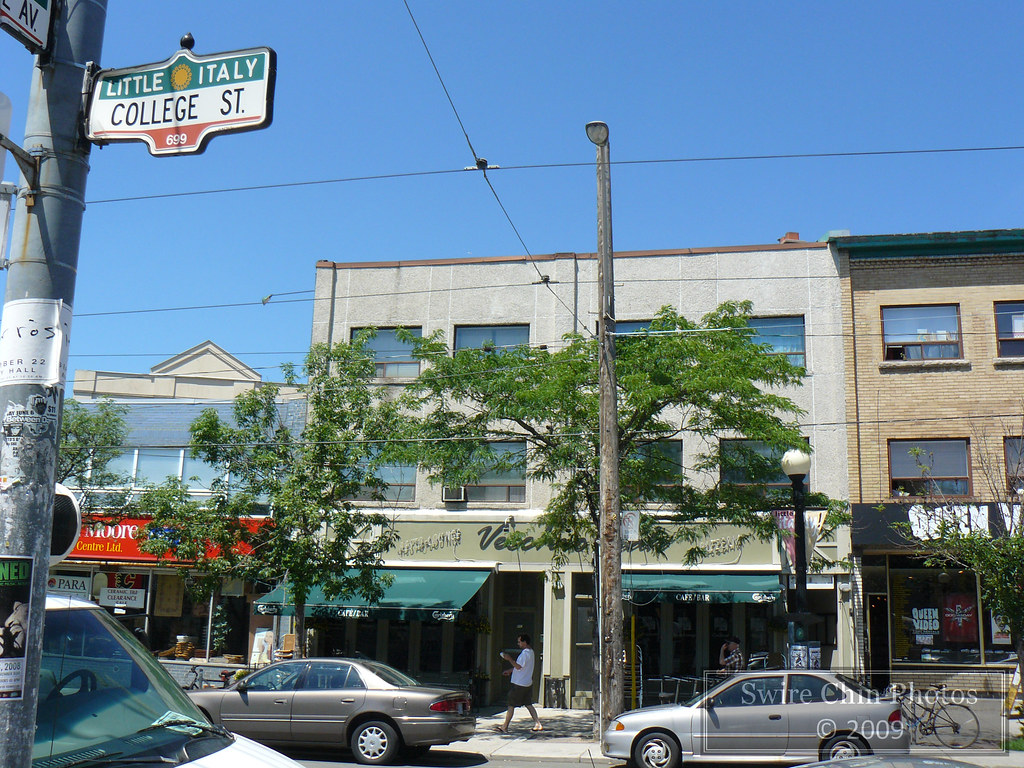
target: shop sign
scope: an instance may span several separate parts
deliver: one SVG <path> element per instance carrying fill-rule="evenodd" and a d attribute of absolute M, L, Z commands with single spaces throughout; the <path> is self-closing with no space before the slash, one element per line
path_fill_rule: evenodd
<path fill-rule="evenodd" d="M 66 595 L 88 599 L 90 595 L 89 582 L 88 577 L 55 574 L 49 577 L 46 590 L 50 593 Z"/>
<path fill-rule="evenodd" d="M 911 614 L 916 645 L 934 645 L 934 638 L 940 629 L 939 608 L 913 608 Z"/>
<path fill-rule="evenodd" d="M 135 608 L 140 609 L 145 607 L 145 603 L 146 589 L 133 589 L 118 587 L 105 587 L 100 590 L 98 601 L 100 605 L 110 607 L 116 607 Z"/>

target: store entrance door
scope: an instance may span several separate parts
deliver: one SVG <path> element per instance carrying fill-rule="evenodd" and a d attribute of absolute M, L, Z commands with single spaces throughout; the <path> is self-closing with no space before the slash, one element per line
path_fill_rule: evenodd
<path fill-rule="evenodd" d="M 887 595 L 883 593 L 868 593 L 867 598 L 867 624 L 866 631 L 868 647 L 869 685 L 880 692 L 890 684 L 889 633 L 889 616 Z"/>

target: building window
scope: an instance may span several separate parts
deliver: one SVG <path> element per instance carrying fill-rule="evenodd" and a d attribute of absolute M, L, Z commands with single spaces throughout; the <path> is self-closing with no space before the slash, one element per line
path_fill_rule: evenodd
<path fill-rule="evenodd" d="M 366 485 L 359 493 L 352 498 L 356 501 L 373 501 L 377 491 L 381 492 L 384 501 L 393 502 L 414 502 L 417 466 L 413 464 L 384 464 L 378 466 L 373 470 L 374 476 L 384 484 L 383 489 L 372 489 Z"/>
<path fill-rule="evenodd" d="M 1024 357 L 1024 302 L 1000 302 L 995 304 L 995 309 L 998 353 L 998 357 Z"/>
<path fill-rule="evenodd" d="M 968 466 L 968 439 L 942 439 L 938 440 L 890 440 L 889 446 L 890 487 L 892 497 L 936 495 L 957 496 L 967 496 L 970 492 L 970 482 Z"/>
<path fill-rule="evenodd" d="M 529 325 L 507 325 L 505 326 L 459 326 L 455 328 L 454 345 L 455 350 L 468 349 L 478 349 L 488 351 L 502 351 L 518 346 L 523 346 L 529 344 Z"/>
<path fill-rule="evenodd" d="M 1016 496 L 1024 496 L 1024 437 L 1005 437 L 1004 442 L 1004 449 L 1007 489 L 1009 494 Z"/>
<path fill-rule="evenodd" d="M 628 472 L 639 478 L 643 478 L 643 487 L 652 487 L 671 488 L 682 484 L 682 441 L 678 439 L 661 439 L 638 447 L 629 457 L 624 457 L 623 466 Z M 638 498 L 639 489 L 623 489 L 623 496 L 627 498 Z"/>
<path fill-rule="evenodd" d="M 419 361 L 414 359 L 413 352 L 414 342 L 400 340 L 397 336 L 397 329 L 377 329 L 375 337 L 366 339 L 364 348 L 373 353 L 377 378 L 414 378 L 419 374 L 420 368 Z M 422 332 L 420 328 L 408 328 L 408 332 L 419 338 Z M 355 339 L 358 334 L 366 329 L 356 328 L 351 330 L 351 338 Z"/>
<path fill-rule="evenodd" d="M 179 449 L 155 448 L 140 448 L 138 452 L 138 459 L 136 475 L 136 484 L 146 483 L 161 484 L 169 477 L 181 479 L 182 461 L 183 450 Z"/>
<path fill-rule="evenodd" d="M 735 485 L 750 485 L 763 484 L 769 487 L 789 488 L 793 483 L 782 469 L 781 460 L 785 450 L 774 449 L 760 441 L 740 439 L 722 439 L 720 448 L 721 458 L 720 470 L 722 482 Z M 804 479 L 805 487 L 809 488 L 811 484 L 810 472 Z"/>
<path fill-rule="evenodd" d="M 466 500 L 472 502 L 505 502 L 524 503 L 526 499 L 526 441 L 493 442 L 489 446 L 496 457 L 496 467 L 482 474 L 477 483 L 465 487 Z"/>
<path fill-rule="evenodd" d="M 921 306 L 882 307 L 882 318 L 885 360 L 912 360 L 957 359 L 962 357 L 960 341 L 958 305 L 923 305 Z"/>
<path fill-rule="evenodd" d="M 793 365 L 805 367 L 805 347 L 804 318 L 800 316 L 782 316 L 778 317 L 768 317 L 750 318 L 749 326 L 757 332 L 753 339 L 754 343 L 770 345 L 771 350 L 769 354 L 780 355 L 785 355 Z"/>
<path fill-rule="evenodd" d="M 215 481 L 225 479 L 226 474 L 223 468 L 213 466 L 197 458 L 192 458 L 186 453 L 184 458 L 183 477 L 184 484 L 194 490 L 208 490 L 212 488 Z"/>

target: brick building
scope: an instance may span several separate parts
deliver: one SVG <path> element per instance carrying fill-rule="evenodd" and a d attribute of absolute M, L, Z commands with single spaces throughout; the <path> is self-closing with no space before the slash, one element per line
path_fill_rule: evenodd
<path fill-rule="evenodd" d="M 923 501 L 960 505 L 981 521 L 1017 487 L 1022 444 L 1022 394 L 1024 390 L 1024 230 L 992 231 L 834 238 L 832 242 L 839 256 L 847 376 L 846 387 L 850 497 L 854 517 L 851 532 L 857 578 L 854 587 L 857 658 L 880 684 L 895 679 L 950 680 L 960 672 L 978 682 L 1016 662 L 1008 638 L 981 600 L 976 575 L 949 569 L 927 568 L 909 547 L 899 528 L 921 519 Z"/>

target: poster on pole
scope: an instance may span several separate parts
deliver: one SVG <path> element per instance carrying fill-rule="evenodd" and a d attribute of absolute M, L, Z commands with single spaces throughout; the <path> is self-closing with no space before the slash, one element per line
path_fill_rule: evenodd
<path fill-rule="evenodd" d="M 32 558 L 2 556 L 0 560 L 0 699 L 20 699 L 24 697 L 25 681 L 25 649 L 30 636 L 29 613 L 31 590 Z"/>

